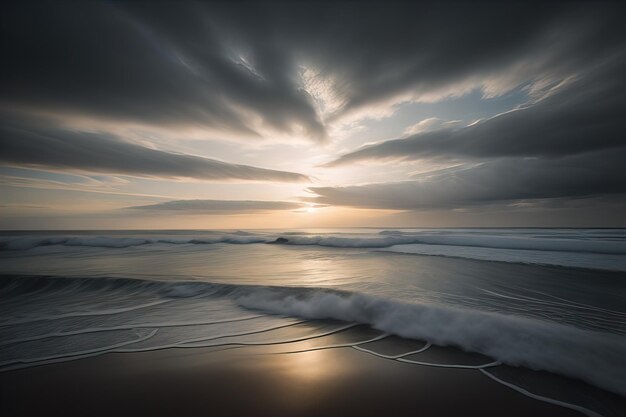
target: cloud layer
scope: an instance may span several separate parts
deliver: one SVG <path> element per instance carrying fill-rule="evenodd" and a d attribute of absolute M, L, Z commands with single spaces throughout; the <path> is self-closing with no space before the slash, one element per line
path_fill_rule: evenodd
<path fill-rule="evenodd" d="M 202 180 L 227 180 L 291 182 L 308 181 L 308 177 L 297 173 L 267 169 L 244 165 L 238 165 L 198 156 L 173 153 L 149 148 L 124 141 L 117 137 L 109 134 L 72 131 L 48 125 L 36 125 L 31 119 L 29 124 L 16 118 L 11 120 L 7 118 L 0 125 L 0 162 L 7 165 L 50 168 L 59 170 L 109 173 L 145 177 L 176 178 L 190 178 Z"/>
<path fill-rule="evenodd" d="M 449 209 L 543 199 L 596 197 L 611 195 L 623 195 L 626 191 L 626 171 L 623 167 L 623 162 L 626 158 L 626 148 L 619 151 L 603 152 L 565 157 L 556 163 L 550 160 L 531 158 L 504 158 L 471 166 L 465 166 L 424 174 L 419 179 L 393 183 L 370 184 L 359 186 L 335 187 L 312 187 L 311 190 L 318 195 L 310 200 L 318 203 L 366 208 L 414 210 L 443 208 Z"/>
<path fill-rule="evenodd" d="M 327 184 L 363 181 L 369 172 L 374 178 L 391 178 L 388 183 L 311 188 L 316 203 L 366 208 L 412 210 L 473 208 L 496 204 L 548 205 L 558 201 L 597 200 L 599 214 L 606 199 L 618 200 L 626 195 L 626 132 L 623 114 L 626 104 L 626 44 L 624 5 L 608 2 L 487 3 L 333 2 L 176 2 L 133 2 L 109 1 L 28 3 L 15 1 L 1 5 L 0 28 L 5 43 L 0 78 L 0 166 L 32 167 L 61 171 L 175 179 L 297 182 L 310 180 L 303 174 L 224 162 L 210 156 L 221 155 L 232 161 L 280 161 L 293 157 L 286 166 L 306 167 L 320 158 L 334 158 L 326 167 L 365 165 L 364 169 L 314 171 Z M 189 200 L 137 207 L 146 210 L 229 212 L 294 209 L 298 202 L 242 201 Z M 463 96 L 492 109 L 474 114 L 501 114 L 473 123 L 472 108 L 446 114 L 445 105 L 459 104 Z M 371 162 L 407 161 L 384 172 Z M 411 177 L 410 170 L 424 171 L 433 166 L 449 168 Z M 359 148 L 367 139 L 397 138 Z M 357 149 L 338 156 L 327 156 L 336 149 Z M 170 149 L 195 149 L 186 155 Z M 259 150 L 261 139 L 273 145 Z"/>
<path fill-rule="evenodd" d="M 148 205 L 128 207 L 128 209 L 164 211 L 187 212 L 196 214 L 199 213 L 230 213 L 255 212 L 279 210 L 294 210 L 302 207 L 302 203 L 279 201 L 236 200 L 178 200 Z"/>
<path fill-rule="evenodd" d="M 356 207 L 413 210 L 476 208 L 482 206 L 521 204 L 526 208 L 546 207 L 569 200 L 591 199 L 586 203 L 600 214 L 606 204 L 624 206 L 626 191 L 626 126 L 622 115 L 626 105 L 626 48 L 549 90 L 536 100 L 522 107 L 462 128 L 440 128 L 434 131 L 422 131 L 410 136 L 363 147 L 343 155 L 326 165 L 331 167 L 376 161 L 438 161 L 455 165 L 450 168 L 418 175 L 414 180 L 357 186 L 311 188 L 319 196 L 311 200 L 321 203 L 344 205 Z"/>
<path fill-rule="evenodd" d="M 626 106 L 626 80 L 623 76 L 626 71 L 626 52 L 618 57 L 603 63 L 592 71 L 558 87 L 546 97 L 538 102 L 459 129 L 448 128 L 418 133 L 409 137 L 387 141 L 350 152 L 331 162 L 327 166 L 337 166 L 359 161 L 393 159 L 450 158 L 466 157 L 481 158 L 506 157 L 558 157 L 599 150 L 626 146 L 626 124 L 621 116 Z"/>
<path fill-rule="evenodd" d="M 623 15 L 618 5 L 548 2 L 538 11 L 535 4 L 431 4 L 396 2 L 375 4 L 282 2 L 261 4 L 256 2 L 234 3 L 179 2 L 174 8 L 170 2 L 44 2 L 35 8 L 21 1 L 3 5 L 2 22 L 3 38 L 12 40 L 4 48 L 0 80 L 3 92 L 2 105 L 27 110 L 45 110 L 124 122 L 129 121 L 162 126 L 200 126 L 243 136 L 282 134 L 307 137 L 316 141 L 327 141 L 329 124 L 358 112 L 379 112 L 381 106 L 407 101 L 433 101 L 479 89 L 487 96 L 498 96 L 521 86 L 537 93 L 623 48 L 621 25 Z"/>

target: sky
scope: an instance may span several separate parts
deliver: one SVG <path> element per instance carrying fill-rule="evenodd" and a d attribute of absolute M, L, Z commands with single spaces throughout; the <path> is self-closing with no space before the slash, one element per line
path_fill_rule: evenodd
<path fill-rule="evenodd" d="M 2 58 L 0 84 L 0 229 L 206 229 L 360 227 L 626 227 L 626 9 L 617 2 L 302 2 L 86 1 L 8 1 L 1 4 Z"/>

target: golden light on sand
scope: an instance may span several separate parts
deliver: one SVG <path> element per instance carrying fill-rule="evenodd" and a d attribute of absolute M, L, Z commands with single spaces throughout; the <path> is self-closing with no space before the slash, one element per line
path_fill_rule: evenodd
<path fill-rule="evenodd" d="M 342 370 L 341 364 L 336 361 L 334 355 L 329 355 L 327 351 L 323 350 L 312 350 L 310 351 L 283 355 L 285 374 L 292 383 L 296 381 L 301 384 L 331 377 Z M 301 349 L 305 349 L 309 346 L 314 349 L 318 346 L 313 342 L 307 343 L 299 345 Z"/>

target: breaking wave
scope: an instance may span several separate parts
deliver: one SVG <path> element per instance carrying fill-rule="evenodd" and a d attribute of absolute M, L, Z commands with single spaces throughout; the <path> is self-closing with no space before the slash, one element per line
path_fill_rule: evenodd
<path fill-rule="evenodd" d="M 590 331 L 549 322 L 488 312 L 422 304 L 412 304 L 356 293 L 346 293 L 317 289 L 303 289 L 291 290 L 263 288 L 242 293 L 236 298 L 242 306 L 276 314 L 283 314 L 312 319 L 334 319 L 367 324 L 377 329 L 403 337 L 422 340 L 441 346 L 456 346 L 466 351 L 484 354 L 506 364 L 548 371 L 579 379 L 608 390 L 626 395 L 626 341 L 621 337 L 615 335 Z"/>
<path fill-rule="evenodd" d="M 64 298 L 78 293 L 105 292 L 114 297 L 116 293 L 149 294 L 161 299 L 172 300 L 187 298 L 187 303 L 196 300 L 226 300 L 241 308 L 272 315 L 279 315 L 308 319 L 332 319 L 369 325 L 382 331 L 408 338 L 423 340 L 436 345 L 455 346 L 467 351 L 481 353 L 505 364 L 552 372 L 579 379 L 613 392 L 626 396 L 626 339 L 616 334 L 588 330 L 553 322 L 472 309 L 465 309 L 436 304 L 410 303 L 355 292 L 341 291 L 326 288 L 220 284 L 216 283 L 188 281 L 182 282 L 143 280 L 127 278 L 75 278 L 38 276 L 34 277 L 11 277 L 0 280 L 0 295 L 9 300 L 46 293 L 55 293 L 55 300 L 61 294 Z M 5 313 L 0 327 L 24 323 L 24 317 L 11 317 Z M 164 346 L 152 343 L 147 334 L 135 350 L 148 350 Z M 151 306 L 167 313 L 170 302 Z M 172 346 L 184 344 L 190 333 L 185 333 Z M 250 313 L 242 310 L 234 316 L 238 320 Z M 142 328 L 158 327 L 158 323 L 143 323 Z M 614 312 L 625 320 L 626 313 Z M 112 314 L 108 309 L 102 314 Z"/>

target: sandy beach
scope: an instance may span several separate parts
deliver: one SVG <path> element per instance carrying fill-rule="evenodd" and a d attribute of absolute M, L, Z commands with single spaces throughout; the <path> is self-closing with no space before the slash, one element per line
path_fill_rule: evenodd
<path fill-rule="evenodd" d="M 2 414 L 8 416 L 109 416 L 113 415 L 156 416 L 204 416 L 209 415 L 254 416 L 383 416 L 447 416 L 470 415 L 493 416 L 580 416 L 580 412 L 530 398 L 493 380 L 476 369 L 461 369 L 419 365 L 380 357 L 375 355 L 397 356 L 424 348 L 423 342 L 383 336 L 379 331 L 359 326 L 332 335 L 290 343 L 253 346 L 226 346 L 213 348 L 167 349 L 138 353 L 111 353 L 99 356 L 5 372 L 0 375 L 2 390 Z M 470 355 L 452 348 L 440 349 L 426 349 L 429 355 L 413 354 L 404 358 L 442 364 L 453 363 L 474 366 L 485 362 L 477 355 Z M 617 415 L 624 399 L 604 393 L 611 399 L 601 401 L 604 407 L 614 401 L 612 415 Z M 358 341 L 376 339 L 380 340 L 368 343 Z M 361 352 L 350 345 L 356 343 Z"/>

